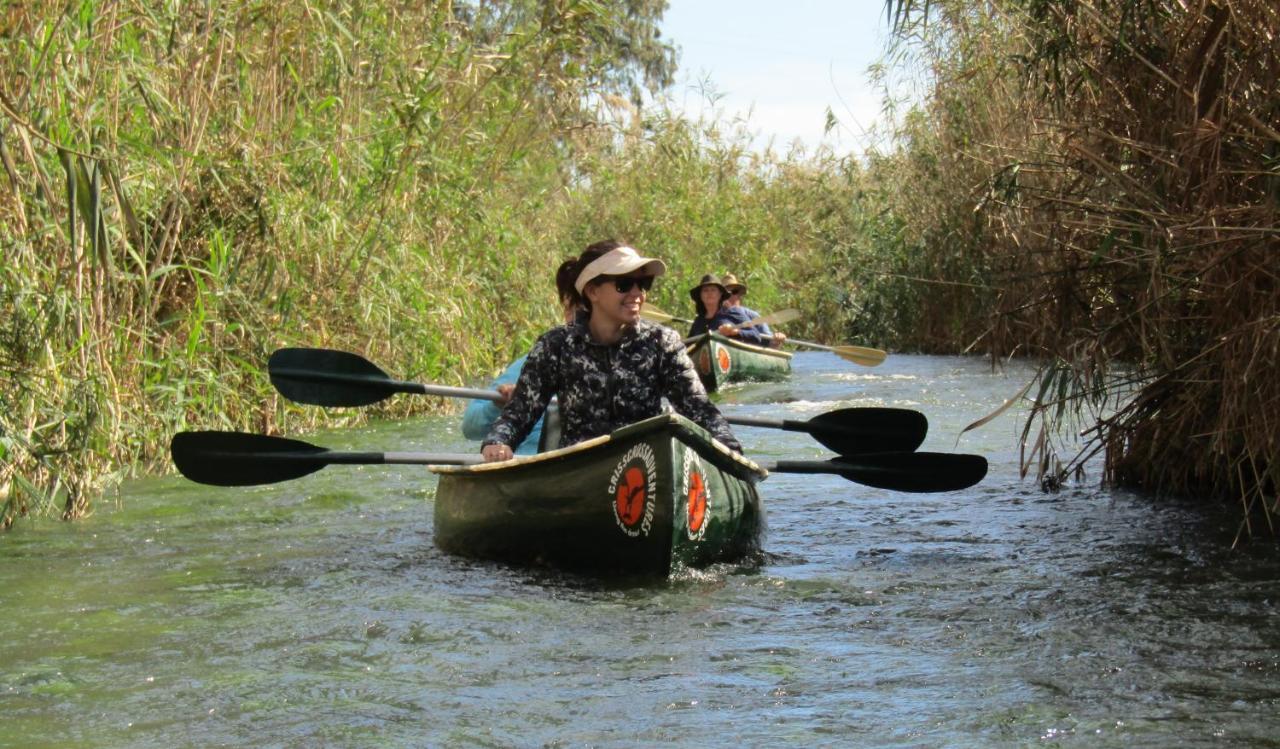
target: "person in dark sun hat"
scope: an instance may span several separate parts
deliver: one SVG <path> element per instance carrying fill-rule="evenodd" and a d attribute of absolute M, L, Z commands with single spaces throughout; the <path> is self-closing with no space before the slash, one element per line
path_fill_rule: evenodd
<path fill-rule="evenodd" d="M 707 274 L 700 279 L 699 283 L 689 290 L 689 294 L 695 305 L 696 315 L 688 334 L 689 338 L 709 332 L 716 332 L 723 336 L 738 338 L 746 342 L 758 345 L 764 344 L 760 331 L 755 327 L 738 329 L 736 325 L 749 321 L 749 317 L 738 308 L 730 308 L 724 305 L 730 297 L 729 289 L 717 275 Z"/>
<path fill-rule="evenodd" d="M 554 396 L 558 396 L 561 430 L 559 447 L 569 446 L 664 412 L 663 399 L 677 412 L 700 425 L 732 451 L 743 450 L 722 415 L 710 401 L 677 331 L 640 319 L 640 309 L 656 277 L 665 274 L 665 264 L 613 239 L 590 245 L 569 267 L 584 312 L 569 324 L 559 326 L 542 335 L 531 349 L 510 399 L 483 441 L 481 452 L 486 461 L 509 460 Z"/>

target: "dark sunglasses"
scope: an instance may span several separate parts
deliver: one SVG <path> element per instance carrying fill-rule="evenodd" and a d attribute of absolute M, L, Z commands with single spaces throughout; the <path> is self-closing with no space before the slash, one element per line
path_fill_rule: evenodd
<path fill-rule="evenodd" d="M 612 279 L 617 292 L 621 294 L 625 294 L 631 291 L 634 286 L 638 286 L 642 292 L 648 292 L 652 287 L 654 280 L 653 276 L 626 276 L 622 277 L 616 277 Z"/>

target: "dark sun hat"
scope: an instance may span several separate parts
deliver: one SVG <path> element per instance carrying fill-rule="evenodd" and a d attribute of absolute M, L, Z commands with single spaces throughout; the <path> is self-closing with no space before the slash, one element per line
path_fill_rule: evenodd
<path fill-rule="evenodd" d="M 721 281 L 719 277 L 713 274 L 705 274 L 696 286 L 690 289 L 689 294 L 692 300 L 696 303 L 700 302 L 700 291 L 702 287 L 709 285 L 718 287 L 726 298 L 729 294 L 729 291 Z"/>

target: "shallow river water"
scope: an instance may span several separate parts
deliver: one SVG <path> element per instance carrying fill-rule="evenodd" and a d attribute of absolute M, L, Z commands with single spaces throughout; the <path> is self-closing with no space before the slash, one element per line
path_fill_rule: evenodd
<path fill-rule="evenodd" d="M 803 419 L 843 405 L 891 405 L 920 409 L 931 421 L 924 450 L 980 453 L 992 464 L 988 479 L 966 491 L 921 495 L 869 489 L 833 476 L 774 475 L 761 484 L 769 526 L 764 565 L 714 567 L 662 583 L 622 584 L 449 557 L 433 547 L 431 521 L 434 479 L 417 467 L 331 467 L 299 481 L 248 489 L 216 489 L 174 477 L 126 483 L 119 503 L 101 502 L 94 516 L 77 523 L 25 520 L 0 538 L 0 747 L 318 746 L 570 747 L 1061 746 L 1280 746 L 1280 557 L 1272 540 L 1230 551 L 1236 520 L 1218 510 L 1095 488 L 1093 481 L 1049 495 L 1019 476 L 1015 443 L 1020 414 L 1008 413 L 978 431 L 959 432 L 1023 387 L 1031 371 L 1021 366 L 994 373 L 985 360 L 896 355 L 876 369 L 856 368 L 829 354 L 803 353 L 790 383 L 739 387 L 719 398 L 727 413 Z M 454 451 L 468 450 L 454 416 L 304 437 L 334 449 Z M 824 451 L 803 434 L 736 427 L 750 457 L 822 458 Z"/>

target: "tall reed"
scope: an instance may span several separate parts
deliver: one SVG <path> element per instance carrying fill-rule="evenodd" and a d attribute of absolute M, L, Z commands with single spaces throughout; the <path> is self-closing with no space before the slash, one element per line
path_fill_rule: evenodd
<path fill-rule="evenodd" d="M 950 196 L 927 190 L 941 207 L 896 206 L 906 225 L 957 228 L 950 241 L 927 251 L 936 263 L 947 262 L 939 253 L 958 252 L 987 279 L 990 310 L 981 347 L 994 354 L 1020 352 L 1050 359 L 1026 434 L 1032 460 L 1056 483 L 1101 450 L 1107 479 L 1116 483 L 1235 499 L 1242 505 L 1246 532 L 1257 519 L 1272 530 L 1280 468 L 1275 425 L 1280 384 L 1265 374 L 1280 363 L 1280 313 L 1272 258 L 1280 244 L 1276 218 L 1280 197 L 1280 102 L 1275 85 L 1280 69 L 1280 9 L 1265 0 L 1107 3 L 1088 0 L 1037 2 L 1011 0 L 974 3 L 894 4 L 901 29 L 932 64 L 934 91 L 922 113 L 927 139 L 909 142 L 896 161 L 917 185 L 922 173 L 915 161 L 926 157 Z M 1093 440 L 1076 456 L 1051 456 L 1033 423 L 1052 429 L 1066 420 L 1081 422 Z M 972 215 L 969 225 L 940 218 Z"/>

